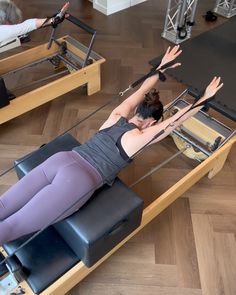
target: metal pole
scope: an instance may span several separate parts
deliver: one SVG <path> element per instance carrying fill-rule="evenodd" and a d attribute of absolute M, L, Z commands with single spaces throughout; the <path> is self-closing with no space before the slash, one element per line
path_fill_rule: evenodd
<path fill-rule="evenodd" d="M 93 45 L 95 41 L 96 33 L 93 34 L 93 35 L 87 51 L 86 57 L 83 63 L 82 68 L 86 66 L 89 58 L 90 56 L 90 54 L 92 50 Z"/>
<path fill-rule="evenodd" d="M 195 19 L 197 5 L 198 3 L 198 1 L 194 1 L 192 9 L 191 17 L 190 18 L 190 22 L 192 22 L 193 23 Z"/>
<path fill-rule="evenodd" d="M 205 149 L 196 143 L 191 140 L 186 136 L 184 135 L 180 132 L 176 130 L 173 130 L 173 134 L 176 134 L 178 136 L 190 145 L 194 147 L 203 153 L 208 157 L 213 153 L 209 152 Z"/>
<path fill-rule="evenodd" d="M 179 3 L 181 4 L 180 10 L 179 19 L 178 25 L 181 27 L 184 26 L 185 18 L 186 13 L 187 15 L 187 4 L 188 0 L 183 0 L 185 1 L 179 1 L 183 3 Z"/>
<path fill-rule="evenodd" d="M 150 171 L 141 177 L 136 181 L 130 185 L 130 189 L 131 188 L 136 185 L 136 184 L 140 182 L 147 177 L 157 171 L 165 165 L 169 163 L 171 161 L 177 157 L 189 148 L 191 146 L 187 146 L 187 147 L 181 150 L 180 150 L 176 153 L 162 162 Z"/>
<path fill-rule="evenodd" d="M 234 7 L 234 4 L 235 0 L 231 0 L 230 2 L 229 9 L 228 13 L 232 13 L 231 12 Z"/>
<path fill-rule="evenodd" d="M 48 44 L 47 49 L 50 49 L 54 40 L 55 40 L 56 30 L 56 28 L 52 28 L 54 29 L 52 30 L 50 38 Z"/>

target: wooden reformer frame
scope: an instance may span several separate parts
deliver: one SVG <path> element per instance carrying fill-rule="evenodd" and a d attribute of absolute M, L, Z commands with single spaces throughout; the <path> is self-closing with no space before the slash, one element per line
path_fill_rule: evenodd
<path fill-rule="evenodd" d="M 236 140 L 235 132 L 233 132 L 226 142 L 216 150 L 195 168 L 186 175 L 161 195 L 147 207 L 144 209 L 140 226 L 117 245 L 94 265 L 90 268 L 86 267 L 83 262 L 80 262 L 73 267 L 40 294 L 41 295 L 63 295 L 81 281 L 115 252 L 123 245 L 140 231 L 144 227 L 156 217 L 164 210 L 196 183 L 204 176 L 208 174 L 208 178 L 212 178 L 222 169 L 232 147 Z M 205 136 L 205 132 L 209 133 L 209 138 L 214 138 L 218 136 L 215 130 L 212 129 L 208 126 L 203 126 L 202 122 L 199 121 L 193 117 L 187 120 L 185 124 L 186 126 L 190 123 L 190 130 L 193 125 L 198 135 L 200 130 Z M 34 294 L 25 281 L 19 284 L 23 290 L 24 289 L 26 295 L 30 295 Z"/>
<path fill-rule="evenodd" d="M 101 75 L 100 71 L 101 65 L 105 60 L 104 58 L 92 51 L 89 56 L 89 61 L 90 62 L 80 68 L 72 71 L 68 74 L 43 86 L 17 97 L 10 102 L 10 104 L 0 109 L 0 124 L 4 123 L 33 109 L 83 85 L 87 85 L 87 94 L 91 95 L 99 91 L 101 87 Z M 59 39 L 52 43 L 50 48 L 48 48 L 48 44 L 44 44 L 15 55 L 0 60 L 0 76 L 3 76 L 11 72 L 17 71 L 18 69 L 26 67 L 41 60 L 46 59 L 61 53 L 61 43 L 66 48 L 68 52 L 82 61 L 86 59 L 88 48 L 68 35 Z M 62 59 L 61 64 L 65 65 Z"/>

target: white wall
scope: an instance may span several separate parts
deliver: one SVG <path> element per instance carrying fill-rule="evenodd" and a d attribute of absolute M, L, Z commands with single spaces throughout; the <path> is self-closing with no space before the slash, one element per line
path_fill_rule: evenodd
<path fill-rule="evenodd" d="M 107 15 L 114 13 L 132 6 L 146 1 L 148 0 L 95 0 L 91 1 L 91 0 L 89 1 L 93 2 L 93 7 L 99 11 Z"/>
<path fill-rule="evenodd" d="M 130 3 L 131 1 L 131 6 L 133 6 L 141 3 L 146 1 L 148 0 L 131 0 Z"/>

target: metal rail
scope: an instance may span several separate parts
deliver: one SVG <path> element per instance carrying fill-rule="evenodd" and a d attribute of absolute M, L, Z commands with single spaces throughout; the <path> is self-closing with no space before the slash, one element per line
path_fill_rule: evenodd
<path fill-rule="evenodd" d="M 149 176 L 160 169 L 167 164 L 180 155 L 189 148 L 191 147 L 189 146 L 187 146 L 187 147 L 181 150 L 180 150 L 170 157 L 163 161 L 154 168 L 152 169 L 147 173 L 141 177 L 133 183 L 130 185 L 130 189 L 131 188 L 143 180 L 147 177 Z"/>

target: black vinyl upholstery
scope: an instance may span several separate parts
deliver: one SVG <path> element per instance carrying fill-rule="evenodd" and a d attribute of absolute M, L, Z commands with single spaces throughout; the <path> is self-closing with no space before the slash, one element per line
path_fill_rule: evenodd
<path fill-rule="evenodd" d="M 6 88 L 5 83 L 2 77 L 0 77 L 0 108 L 1 108 L 8 105 L 9 104 L 8 93 Z"/>
<path fill-rule="evenodd" d="M 75 264 L 81 260 L 89 267 L 95 263 L 118 243 L 140 225 L 143 207 L 143 201 L 130 189 L 117 178 L 112 187 L 105 186 L 96 191 L 89 201 L 78 211 L 72 215 L 56 224 L 48 228 L 41 233 L 25 247 L 16 253 L 17 258 L 21 263 L 25 274 L 24 276 L 34 293 L 38 294 L 62 275 Z M 56 152 L 69 150 L 80 144 L 77 140 L 69 134 L 64 134 L 36 151 L 20 159 L 15 162 L 15 169 L 20 179 L 31 170 Z M 8 243 L 3 246 L 9 255 L 30 236 L 27 236 Z"/>
<path fill-rule="evenodd" d="M 91 200 L 80 209 L 79 212 L 54 225 L 54 226 L 68 244 L 85 264 L 89 267 L 95 263 L 125 237 L 131 233 L 134 229 L 138 227 L 141 221 L 143 202 L 133 191 L 126 186 L 117 178 L 112 187 L 106 186 L 96 192 Z"/>
<path fill-rule="evenodd" d="M 66 243 L 59 235 L 53 227 L 51 227 L 46 230 L 38 235 L 37 237 L 24 247 L 16 253 L 17 258 L 18 258 L 22 265 L 26 280 L 34 293 L 38 294 L 41 292 L 53 282 L 65 273 L 79 261 L 79 259 L 75 253 L 70 249 Z M 10 254 L 25 241 L 31 236 L 28 235 L 24 237 L 8 243 L 4 245 L 4 248 L 8 254 Z"/>

